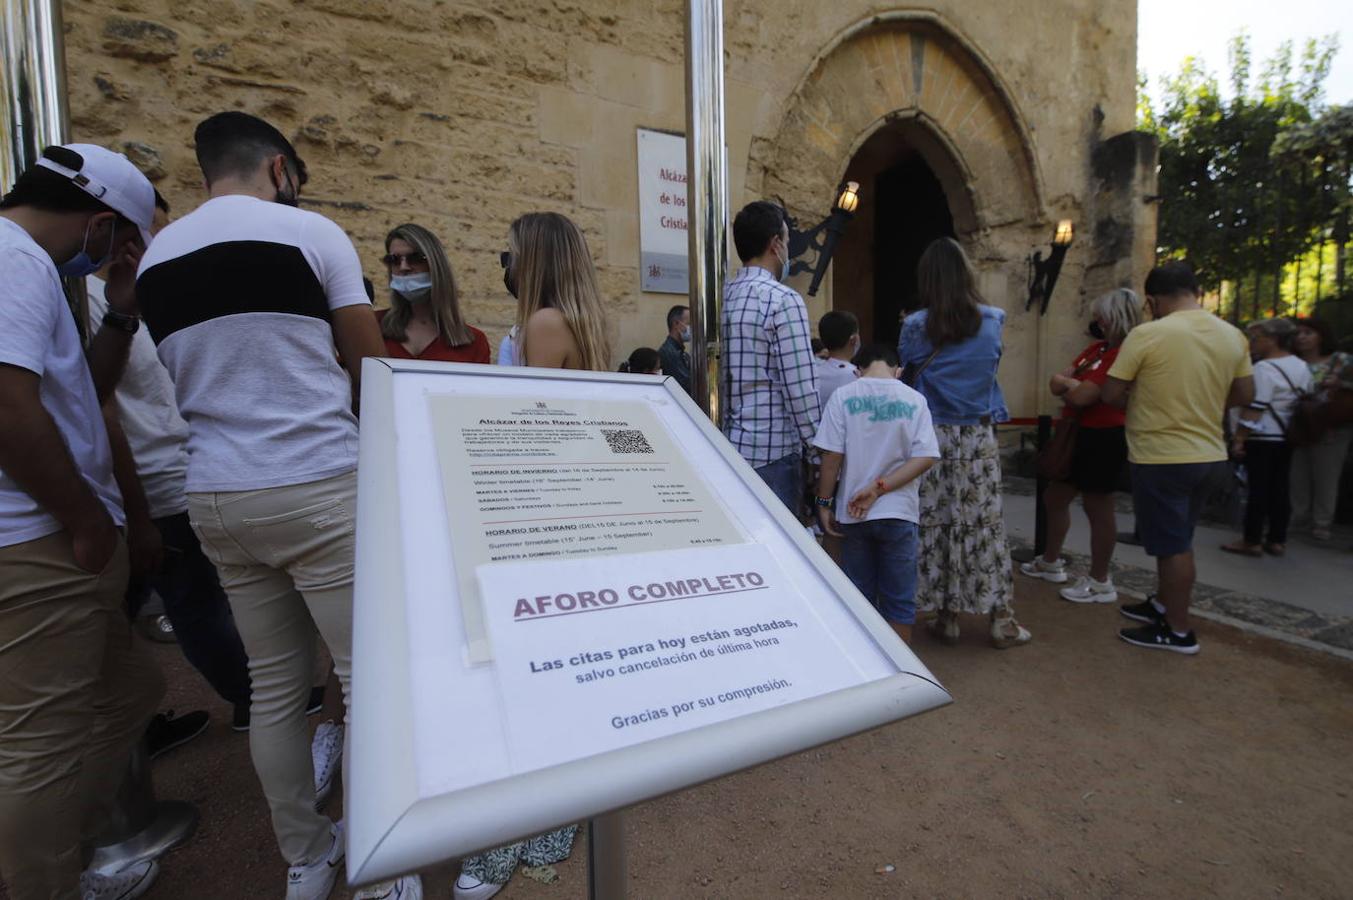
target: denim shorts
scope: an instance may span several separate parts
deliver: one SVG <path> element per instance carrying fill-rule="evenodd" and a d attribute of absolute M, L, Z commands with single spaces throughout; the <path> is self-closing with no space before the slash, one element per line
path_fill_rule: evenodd
<path fill-rule="evenodd" d="M 915 623 L 918 550 L 918 527 L 916 523 L 897 519 L 888 518 L 841 525 L 844 536 L 842 554 L 844 571 L 857 588 L 889 623 L 910 625 Z"/>
<path fill-rule="evenodd" d="M 1221 485 L 1227 476 L 1228 468 L 1225 462 L 1171 464 L 1131 464 L 1131 478 L 1138 534 L 1146 554 L 1155 557 L 1168 557 L 1191 551 L 1194 530 L 1208 496 Z"/>

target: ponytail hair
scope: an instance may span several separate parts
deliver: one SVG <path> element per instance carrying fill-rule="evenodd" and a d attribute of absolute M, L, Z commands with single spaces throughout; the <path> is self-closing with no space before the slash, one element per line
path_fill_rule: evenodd
<path fill-rule="evenodd" d="M 618 370 L 623 373 L 642 374 L 652 373 L 656 369 L 660 369 L 661 361 L 660 355 L 656 350 L 646 347 L 640 347 L 633 351 L 627 360 L 621 363 Z"/>

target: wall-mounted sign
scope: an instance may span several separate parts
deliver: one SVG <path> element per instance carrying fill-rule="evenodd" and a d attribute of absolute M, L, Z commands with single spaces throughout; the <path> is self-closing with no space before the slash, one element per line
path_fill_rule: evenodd
<path fill-rule="evenodd" d="M 687 179 L 686 141 L 683 136 L 645 129 L 637 129 L 637 145 L 641 256 L 640 261 L 642 291 L 688 294 Z"/>
<path fill-rule="evenodd" d="M 390 877 L 626 806 L 943 705 L 948 695 L 673 380 L 659 377 L 370 359 L 364 364 L 347 811 L 349 877 L 359 883 Z"/>

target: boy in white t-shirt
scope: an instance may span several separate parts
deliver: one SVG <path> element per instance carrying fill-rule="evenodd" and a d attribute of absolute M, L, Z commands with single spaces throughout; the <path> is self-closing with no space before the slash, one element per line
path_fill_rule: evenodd
<path fill-rule="evenodd" d="M 890 348 L 875 345 L 861 351 L 855 361 L 861 377 L 835 390 L 823 410 L 821 423 L 814 443 L 823 453 L 815 500 L 820 523 L 828 534 L 843 536 L 843 569 L 857 588 L 870 600 L 901 638 L 909 643 L 915 618 L 919 508 L 916 480 L 941 457 L 927 404 L 922 395 L 901 382 L 897 354 Z"/>
<path fill-rule="evenodd" d="M 817 373 L 820 405 L 824 410 L 831 395 L 840 387 L 855 381 L 857 374 L 853 359 L 861 347 L 858 319 L 848 311 L 834 310 L 828 312 L 820 319 L 818 329 L 827 355 L 815 362 Z"/>

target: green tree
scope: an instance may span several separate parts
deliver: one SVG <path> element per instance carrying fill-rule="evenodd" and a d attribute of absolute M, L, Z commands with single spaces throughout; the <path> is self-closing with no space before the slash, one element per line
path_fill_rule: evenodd
<path fill-rule="evenodd" d="M 1185 59 L 1176 75 L 1163 79 L 1160 108 L 1157 112 L 1139 81 L 1138 126 L 1156 133 L 1160 140 L 1160 193 L 1163 197 L 1158 242 L 1163 256 L 1188 256 L 1208 285 L 1219 289 L 1224 281 L 1235 286 L 1222 294 L 1255 309 L 1279 305 L 1284 267 L 1301 257 L 1316 244 L 1330 207 L 1325 196 L 1338 191 L 1311 156 L 1310 146 L 1286 137 L 1323 119 L 1323 85 L 1338 44 L 1334 37 L 1307 42 L 1298 55 L 1287 42 L 1264 64 L 1257 84 L 1252 81 L 1253 62 L 1247 35 L 1239 34 L 1231 41 L 1228 91 L 1194 58 Z"/>

